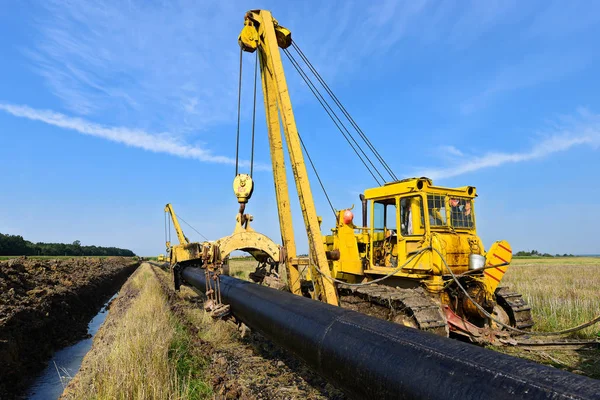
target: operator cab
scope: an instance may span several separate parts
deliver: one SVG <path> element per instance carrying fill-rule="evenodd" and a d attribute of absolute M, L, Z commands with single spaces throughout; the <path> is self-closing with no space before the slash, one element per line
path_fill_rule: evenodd
<path fill-rule="evenodd" d="M 372 267 L 394 268 L 402 264 L 422 247 L 425 240 L 432 232 L 441 235 L 450 234 L 454 236 L 458 234 L 475 235 L 474 205 L 473 200 L 476 195 L 474 187 L 446 188 L 434 186 L 429 178 L 413 178 L 387 184 L 381 187 L 365 190 L 365 198 L 368 202 L 371 213 L 370 230 L 370 263 Z"/>

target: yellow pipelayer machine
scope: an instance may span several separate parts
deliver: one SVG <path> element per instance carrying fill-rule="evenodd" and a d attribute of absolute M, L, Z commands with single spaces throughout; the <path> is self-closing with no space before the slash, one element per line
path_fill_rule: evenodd
<path fill-rule="evenodd" d="M 398 180 L 367 190 L 361 195 L 362 219 L 360 226 L 353 222 L 353 213 L 348 209 L 337 212 L 337 223 L 330 236 L 322 236 L 319 219 L 316 212 L 279 50 L 285 51 L 293 45 L 290 31 L 283 27 L 266 10 L 253 10 L 246 13 L 244 27 L 238 39 L 242 51 L 258 53 L 279 219 L 283 244 L 281 261 L 286 267 L 289 290 L 298 295 L 309 295 L 318 300 L 354 309 L 442 335 L 453 332 L 465 335 L 476 341 L 491 341 L 502 329 L 494 320 L 519 329 L 527 329 L 533 325 L 530 309 L 520 295 L 498 286 L 511 261 L 512 253 L 510 245 L 504 241 L 496 242 L 486 251 L 476 231 L 474 200 L 477 195 L 474 187 L 447 188 L 436 186 L 427 177 Z M 307 260 L 297 256 L 291 215 L 281 127 L 283 131 L 308 237 L 310 256 Z"/>

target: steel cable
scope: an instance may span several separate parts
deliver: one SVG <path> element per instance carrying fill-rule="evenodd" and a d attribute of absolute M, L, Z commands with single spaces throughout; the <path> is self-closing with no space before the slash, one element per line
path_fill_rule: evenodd
<path fill-rule="evenodd" d="M 164 212 L 164 227 L 165 237 L 165 241 L 166 243 L 168 238 L 167 233 L 167 212 Z M 168 248 L 167 249 L 168 251 Z"/>
<path fill-rule="evenodd" d="M 481 305 L 474 301 L 465 288 L 461 284 L 456 276 L 450 268 L 441 252 L 437 248 L 432 249 L 437 252 L 448 271 L 457 285 L 469 300 L 486 316 L 501 326 L 509 330 L 523 334 L 539 336 L 551 336 L 562 335 L 578 331 L 600 322 L 600 315 L 585 323 L 577 326 L 559 331 L 551 332 L 534 332 L 526 331 L 516 328 L 515 328 L 503 323 L 495 318 L 482 307 Z"/>
<path fill-rule="evenodd" d="M 237 120 L 237 125 L 236 148 L 235 174 L 238 175 L 239 151 L 240 127 L 241 111 L 241 101 L 242 79 L 242 55 L 243 51 L 240 47 L 239 70 L 238 95 Z"/>
<path fill-rule="evenodd" d="M 258 60 L 258 52 L 256 52 L 255 66 L 254 77 L 254 91 L 253 98 L 254 96 L 253 105 L 252 130 L 251 147 L 250 175 L 251 179 L 253 175 L 254 150 L 255 138 L 255 131 L 256 109 L 256 104 L 257 82 Z"/>
<path fill-rule="evenodd" d="M 505 324 L 495 318 L 489 313 L 479 304 L 473 300 L 446 262 L 445 258 L 438 249 L 432 247 L 428 247 L 420 250 L 402 265 L 398 267 L 385 276 L 372 281 L 355 284 L 345 282 L 326 275 L 322 272 L 316 264 L 314 266 L 320 274 L 332 282 L 350 286 L 365 286 L 371 284 L 377 283 L 389 278 L 407 265 L 417 256 L 427 250 L 435 250 L 439 255 L 446 268 L 450 273 L 457 285 L 470 301 L 483 313 L 491 320 L 506 329 L 523 334 L 539 336 L 555 336 L 575 332 L 600 322 L 600 315 L 587 322 L 580 325 L 559 331 L 551 332 L 537 332 L 525 331 Z"/>
<path fill-rule="evenodd" d="M 298 72 L 313 94 L 317 99 L 335 125 L 351 147 L 372 176 L 378 185 L 382 184 L 369 167 L 356 148 L 357 148 L 362 152 L 364 156 L 371 165 L 379 177 L 385 182 L 384 178 L 361 148 L 353 137 L 341 122 L 331 107 L 327 103 L 316 87 L 287 49 L 284 49 L 284 52 L 294 67 Z M 349 136 L 356 145 L 353 145 L 349 138 Z M 344 130 L 348 133 L 347 134 L 343 132 Z"/>
<path fill-rule="evenodd" d="M 176 217 L 186 224 L 187 225 L 197 233 L 203 238 L 207 241 L 211 241 L 201 233 L 190 224 L 185 221 L 180 215 L 176 214 Z"/>
<path fill-rule="evenodd" d="M 309 68 L 334 101 L 351 124 L 359 134 L 363 140 L 389 174 L 393 180 L 397 181 L 398 179 L 389 166 L 366 135 L 358 125 L 330 88 L 296 43 L 292 41 L 292 45 Z"/>
<path fill-rule="evenodd" d="M 309 161 L 320 185 L 327 200 L 335 218 L 337 218 L 337 216 L 334 208 L 326 190 L 323 184 L 315 166 L 305 145 L 299 132 L 298 131 L 298 136 L 300 140 L 300 142 Z"/>

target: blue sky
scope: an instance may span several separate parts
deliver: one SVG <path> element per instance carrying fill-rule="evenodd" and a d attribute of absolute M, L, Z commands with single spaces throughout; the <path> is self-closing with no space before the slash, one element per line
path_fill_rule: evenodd
<path fill-rule="evenodd" d="M 3 188 L 0 192 L 0 232 L 18 234 L 34 241 L 53 241 L 126 247 L 146 256 L 164 251 L 163 204 L 172 202 L 178 214 L 212 240 L 232 232 L 238 205 L 230 187 L 234 171 L 239 46 L 237 40 L 245 11 L 252 8 L 270 9 L 307 55 L 399 177 L 429 176 L 442 186 L 476 185 L 479 195 L 476 205 L 479 232 L 487 247 L 497 239 L 507 239 L 515 249 L 534 249 L 555 253 L 600 253 L 596 231 L 600 218 L 600 91 L 598 41 L 600 34 L 600 7 L 595 2 L 509 1 L 375 1 L 371 2 L 337 1 L 130 1 L 87 2 L 39 1 L 5 1 L 0 9 L 0 143 Z M 357 194 L 375 184 L 290 65 L 285 65 L 297 123 L 336 209 L 360 205 Z M 246 210 L 255 216 L 254 228 L 278 240 L 279 233 L 261 95 L 257 112 L 256 191 Z M 248 161 L 251 128 L 253 55 L 245 54 L 242 108 L 242 158 Z M 312 187 L 325 229 L 333 226 L 333 219 L 315 179 Z M 307 249 L 301 215 L 295 207 L 295 225 L 300 249 Z M 187 236 L 196 241 L 202 238 L 184 225 Z"/>

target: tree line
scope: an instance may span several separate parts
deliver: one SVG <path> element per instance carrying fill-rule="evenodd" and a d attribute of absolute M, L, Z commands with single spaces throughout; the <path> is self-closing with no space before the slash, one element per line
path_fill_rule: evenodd
<path fill-rule="evenodd" d="M 24 256 L 22 255 L 33 256 L 37 255 L 44 256 L 117 256 L 132 257 L 136 255 L 131 250 L 112 247 L 90 246 L 82 246 L 80 241 L 76 240 L 72 244 L 56 243 L 45 243 L 41 242 L 35 243 L 25 240 L 21 235 L 10 235 L 0 233 L 0 256 Z"/>
<path fill-rule="evenodd" d="M 515 254 L 515 256 L 524 256 L 545 257 L 574 257 L 574 255 L 565 253 L 566 254 L 558 254 L 552 255 L 548 253 L 541 253 L 536 250 L 532 250 L 530 251 L 520 251 Z"/>

